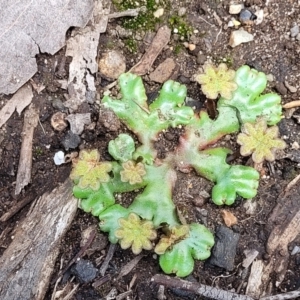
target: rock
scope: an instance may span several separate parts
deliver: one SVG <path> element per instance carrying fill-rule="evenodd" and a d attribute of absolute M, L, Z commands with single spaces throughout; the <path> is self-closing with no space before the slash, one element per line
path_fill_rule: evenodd
<path fill-rule="evenodd" d="M 115 30 L 116 30 L 118 37 L 123 38 L 127 38 L 132 36 L 132 31 L 124 28 L 119 25 L 117 25 Z"/>
<path fill-rule="evenodd" d="M 300 253 L 300 247 L 296 245 L 293 249 L 291 253 L 291 255 L 297 255 L 295 254 Z"/>
<path fill-rule="evenodd" d="M 66 109 L 61 99 L 58 98 L 54 98 L 51 102 L 51 103 L 53 107 L 54 108 L 61 111 L 65 111 Z"/>
<path fill-rule="evenodd" d="M 51 120 L 51 125 L 55 130 L 59 131 L 63 131 L 68 125 L 66 121 L 65 122 L 66 114 L 61 112 L 56 112 L 56 113 L 52 115 Z"/>
<path fill-rule="evenodd" d="M 150 80 L 160 83 L 163 83 L 172 77 L 176 77 L 176 76 L 178 72 L 178 67 L 174 60 L 172 58 L 168 58 L 158 66 L 149 76 Z"/>
<path fill-rule="evenodd" d="M 59 151 L 55 153 L 54 157 L 54 161 L 55 165 L 60 165 L 65 163 L 65 155 L 63 151 Z"/>
<path fill-rule="evenodd" d="M 211 264 L 225 269 L 231 272 L 234 268 L 234 261 L 236 253 L 236 249 L 239 238 L 239 234 L 235 233 L 230 229 L 224 226 L 220 226 L 216 229 L 215 240 L 215 244 L 212 250 L 212 255 L 210 259 Z"/>
<path fill-rule="evenodd" d="M 199 65 L 203 65 L 205 62 L 207 58 L 203 53 L 199 52 L 197 56 L 197 59 L 196 60 Z"/>
<path fill-rule="evenodd" d="M 82 259 L 80 259 L 71 269 L 71 273 L 75 276 L 76 276 L 78 280 L 82 283 L 86 283 L 90 282 L 96 277 L 98 270 L 99 269 L 96 269 L 90 261 Z"/>
<path fill-rule="evenodd" d="M 297 92 L 297 88 L 293 86 L 291 86 L 286 80 L 284 83 L 287 89 L 292 93 L 296 93 Z"/>
<path fill-rule="evenodd" d="M 287 89 L 284 85 L 283 82 L 278 82 L 275 84 L 275 88 L 277 92 L 284 96 L 285 95 L 287 94 Z"/>
<path fill-rule="evenodd" d="M 78 113 L 76 114 L 71 114 L 66 117 L 70 124 L 70 128 L 73 133 L 79 135 L 83 132 L 85 124 L 86 125 L 92 124 L 91 123 L 91 113 Z"/>
<path fill-rule="evenodd" d="M 274 77 L 273 74 L 267 74 L 266 77 L 268 81 L 269 82 L 273 82 L 274 81 Z"/>
<path fill-rule="evenodd" d="M 291 37 L 296 37 L 299 33 L 299 25 L 296 24 L 296 25 L 291 28 L 290 31 Z"/>
<path fill-rule="evenodd" d="M 253 41 L 254 37 L 254 36 L 241 28 L 242 29 L 237 30 L 232 32 L 230 38 L 229 45 L 234 48 L 235 47 L 243 43 L 247 43 L 248 42 Z"/>
<path fill-rule="evenodd" d="M 114 113 L 113 111 L 105 108 L 101 108 L 99 116 L 99 121 L 100 125 L 105 127 L 108 130 L 114 132 L 119 130 L 121 125 L 121 123 L 120 121 Z"/>
<path fill-rule="evenodd" d="M 187 9 L 184 7 L 180 7 L 178 11 L 178 15 L 179 17 L 183 17 L 186 13 Z"/>
<path fill-rule="evenodd" d="M 197 207 L 202 207 L 207 201 L 208 200 L 201 196 L 197 196 L 199 197 L 195 197 L 192 202 L 193 202 L 193 204 Z"/>
<path fill-rule="evenodd" d="M 153 14 L 155 18 L 159 18 L 159 17 L 163 16 L 164 12 L 164 9 L 162 8 L 160 8 L 156 10 Z"/>
<path fill-rule="evenodd" d="M 239 14 L 244 7 L 244 4 L 231 4 L 229 7 L 229 13 L 232 14 Z"/>
<path fill-rule="evenodd" d="M 254 21 L 255 25 L 258 25 L 262 23 L 264 18 L 264 11 L 265 10 L 261 9 L 257 11 L 256 10 L 255 14 L 257 17 L 256 21 L 255 19 Z"/>
<path fill-rule="evenodd" d="M 73 149 L 77 148 L 81 141 L 80 137 L 76 134 L 75 134 L 71 131 L 69 131 L 65 136 L 62 142 L 61 142 L 65 149 L 66 150 Z"/>
<path fill-rule="evenodd" d="M 224 209 L 222 211 L 221 209 L 221 214 L 224 222 L 227 227 L 231 227 L 236 224 L 237 224 L 238 221 L 235 215 L 229 211 Z"/>
<path fill-rule="evenodd" d="M 105 76 L 109 78 L 116 79 L 123 73 L 126 71 L 126 67 L 125 58 L 120 52 L 114 50 L 106 53 L 102 57 L 99 62 L 99 72 Z"/>
<path fill-rule="evenodd" d="M 240 13 L 239 18 L 240 22 L 245 25 L 253 25 L 253 21 L 257 19 L 257 16 L 253 13 L 247 9 L 242 9 Z"/>

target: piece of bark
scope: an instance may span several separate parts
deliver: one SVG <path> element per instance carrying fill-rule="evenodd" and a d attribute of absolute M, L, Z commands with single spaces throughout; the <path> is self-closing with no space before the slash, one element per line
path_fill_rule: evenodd
<path fill-rule="evenodd" d="M 289 256 L 288 246 L 300 233 L 300 204 L 299 200 L 300 196 L 300 182 L 296 182 L 290 189 L 287 189 L 278 196 L 278 204 L 277 204 L 268 218 L 268 222 L 266 227 L 270 232 L 266 247 L 269 257 L 269 263 L 264 266 L 260 276 L 257 280 L 262 282 L 257 292 L 263 298 L 272 294 L 272 288 L 275 284 L 276 288 L 281 284 L 285 276 L 287 270 L 290 254 Z M 275 282 L 271 281 L 274 279 L 275 274 Z"/>
<path fill-rule="evenodd" d="M 216 288 L 198 283 L 187 281 L 180 279 L 158 274 L 157 274 L 152 277 L 151 281 L 153 281 L 158 284 L 166 286 L 170 288 L 176 288 L 185 290 L 191 292 L 195 293 L 197 295 L 204 296 L 212 299 L 219 300 L 253 300 L 253 298 L 245 295 L 241 295 Z"/>
<path fill-rule="evenodd" d="M 31 78 L 37 71 L 36 55 L 40 53 L 47 53 L 54 54 L 65 45 L 66 32 L 71 26 L 78 27 L 84 27 L 92 15 L 94 0 L 79 0 L 67 1 L 49 0 L 33 1 L 26 0 L 24 1 L 0 1 L 1 12 L 0 25 L 1 30 L 0 35 L 1 44 L 0 51 L 0 93 L 12 94 Z"/>
<path fill-rule="evenodd" d="M 22 188 L 28 184 L 31 180 L 32 156 L 32 146 L 33 136 L 34 130 L 38 123 L 39 117 L 39 113 L 32 103 L 26 110 L 24 116 L 24 121 L 22 133 L 22 143 L 20 156 L 19 160 L 18 171 L 16 181 L 15 195 L 17 195 L 21 192 Z"/>
<path fill-rule="evenodd" d="M 252 263 L 252 265 L 251 270 L 246 290 L 246 295 L 247 295 L 255 299 L 258 299 L 260 295 L 260 287 L 262 283 L 261 279 L 264 265 L 262 261 L 261 260 L 257 260 Z"/>
<path fill-rule="evenodd" d="M 76 111 L 81 104 L 86 101 L 86 95 L 88 91 L 96 91 L 95 85 L 89 74 L 95 74 L 99 68 L 96 60 L 100 34 L 106 31 L 108 20 L 108 14 L 110 9 L 103 6 L 107 5 L 109 7 L 108 1 L 103 1 L 97 0 L 94 5 L 93 17 L 91 21 L 91 24 L 82 29 L 74 29 L 72 32 L 72 36 L 67 40 L 66 56 L 72 56 L 72 61 L 69 67 L 68 87 L 69 99 L 63 104 L 72 111 Z M 89 82 L 89 86 L 87 88 L 85 82 Z"/>
<path fill-rule="evenodd" d="M 43 299 L 48 287 L 51 274 L 53 270 L 56 258 L 59 252 L 60 241 L 63 236 L 70 225 L 76 213 L 78 201 L 72 195 L 72 185 L 69 179 L 50 193 L 46 193 L 37 199 L 32 205 L 27 215 L 23 221 L 18 224 L 13 234 L 14 238 L 12 242 L 6 250 L 0 259 L 0 300 L 13 300 L 17 299 L 28 300 L 36 300 Z"/>
<path fill-rule="evenodd" d="M 1 110 L 0 113 L 0 128 L 2 127 L 14 112 L 16 109 L 19 115 L 20 115 L 24 108 L 30 104 L 32 100 L 33 96 L 32 88 L 30 84 L 26 84 L 17 91 Z"/>
<path fill-rule="evenodd" d="M 171 31 L 168 27 L 168 26 L 165 25 L 160 28 L 159 29 L 153 40 L 151 44 L 141 59 L 136 65 L 131 68 L 130 72 L 131 72 L 137 75 L 144 75 L 149 72 L 150 69 L 153 63 L 162 50 L 168 43 L 170 41 Z"/>

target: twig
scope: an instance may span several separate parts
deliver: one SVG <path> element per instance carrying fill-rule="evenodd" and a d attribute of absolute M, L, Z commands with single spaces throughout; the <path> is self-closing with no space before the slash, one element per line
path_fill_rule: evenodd
<path fill-rule="evenodd" d="M 144 6 L 139 8 L 133 9 L 129 9 L 125 11 L 118 12 L 109 14 L 108 17 L 110 19 L 124 17 L 134 17 L 138 16 L 139 12 L 142 12 L 146 10 L 146 6 L 145 8 Z"/>
<path fill-rule="evenodd" d="M 280 300 L 291 299 L 295 299 L 299 297 L 300 297 L 300 291 L 298 288 L 298 290 L 285 293 L 272 296 L 268 296 L 260 298 L 260 300 Z"/>
<path fill-rule="evenodd" d="M 124 299 L 130 295 L 132 294 L 132 290 L 128 290 L 130 291 L 127 291 L 121 294 L 116 297 L 116 300 L 120 300 Z"/>
<path fill-rule="evenodd" d="M 215 43 L 213 44 L 216 44 L 218 40 L 218 38 L 220 34 L 222 31 L 222 27 L 221 27 L 216 37 Z"/>
<path fill-rule="evenodd" d="M 300 106 L 300 100 L 294 100 L 296 101 L 292 101 L 283 105 L 283 108 L 287 109 L 291 108 L 298 107 Z"/>
<path fill-rule="evenodd" d="M 103 263 L 100 268 L 100 273 L 103 277 L 108 267 L 109 263 L 113 256 L 114 252 L 116 248 L 116 244 L 110 244 L 110 246 L 106 257 Z"/>
<path fill-rule="evenodd" d="M 35 193 L 29 195 L 23 199 L 19 201 L 9 209 L 6 213 L 1 216 L 0 221 L 1 222 L 5 222 L 8 220 L 17 213 L 25 206 L 34 200 L 35 200 L 37 195 Z"/>
<path fill-rule="evenodd" d="M 215 25 L 207 21 L 203 18 L 200 16 L 197 17 L 199 18 L 205 22 L 206 23 L 212 26 L 213 26 Z"/>
<path fill-rule="evenodd" d="M 298 175 L 290 182 L 289 183 L 285 189 L 285 192 L 288 192 L 296 183 L 297 185 L 297 183 L 300 179 L 300 174 Z"/>
<path fill-rule="evenodd" d="M 124 266 L 122 268 L 117 278 L 118 281 L 121 277 L 122 277 L 130 273 L 132 270 L 138 263 L 143 257 L 143 255 L 140 255 L 138 256 L 133 259 L 128 263 Z"/>
<path fill-rule="evenodd" d="M 213 287 L 197 283 L 187 281 L 176 278 L 169 277 L 164 275 L 157 274 L 150 280 L 155 282 L 169 287 L 182 289 L 188 291 L 195 293 L 197 295 L 208 297 L 217 300 L 254 300 L 253 298 L 245 295 L 240 295 Z"/>

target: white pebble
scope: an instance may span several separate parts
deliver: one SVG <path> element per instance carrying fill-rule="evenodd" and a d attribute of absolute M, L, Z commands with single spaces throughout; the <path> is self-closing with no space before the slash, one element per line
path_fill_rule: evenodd
<path fill-rule="evenodd" d="M 65 156 L 63 151 L 59 151 L 55 153 L 54 157 L 54 161 L 55 165 L 60 165 L 64 163 L 65 163 Z"/>

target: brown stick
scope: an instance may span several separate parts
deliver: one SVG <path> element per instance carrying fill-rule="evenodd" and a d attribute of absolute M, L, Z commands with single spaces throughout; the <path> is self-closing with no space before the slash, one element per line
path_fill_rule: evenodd
<path fill-rule="evenodd" d="M 253 298 L 245 295 L 241 295 L 223 290 L 209 286 L 198 283 L 191 282 L 180 279 L 158 274 L 156 274 L 151 280 L 158 284 L 164 285 L 168 287 L 183 289 L 184 290 L 195 293 L 197 295 L 208 297 L 217 300 L 254 300 Z"/>
<path fill-rule="evenodd" d="M 5 222 L 15 215 L 17 213 L 25 206 L 30 203 L 37 197 L 36 193 L 34 193 L 29 195 L 20 201 L 19 201 L 13 206 L 5 213 L 1 216 L 0 221 L 1 222 Z"/>

